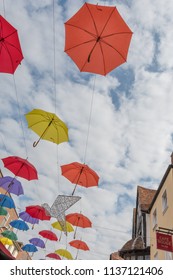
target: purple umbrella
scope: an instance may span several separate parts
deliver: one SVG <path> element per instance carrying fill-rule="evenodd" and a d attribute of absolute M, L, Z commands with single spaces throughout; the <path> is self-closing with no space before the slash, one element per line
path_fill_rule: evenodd
<path fill-rule="evenodd" d="M 39 223 L 39 219 L 31 217 L 28 213 L 24 211 L 24 212 L 19 213 L 19 217 L 26 222 L 33 224 L 33 226 L 34 228 L 34 224 L 38 224 Z"/>
<path fill-rule="evenodd" d="M 39 238 L 33 238 L 29 240 L 30 243 L 36 246 L 41 248 L 45 248 L 45 244 L 43 240 Z"/>
<path fill-rule="evenodd" d="M 5 176 L 0 178 L 0 185 L 3 189 L 7 190 L 6 191 L 5 195 L 7 192 L 12 193 L 18 196 L 24 194 L 23 188 L 20 182 L 16 179 L 9 176 Z"/>

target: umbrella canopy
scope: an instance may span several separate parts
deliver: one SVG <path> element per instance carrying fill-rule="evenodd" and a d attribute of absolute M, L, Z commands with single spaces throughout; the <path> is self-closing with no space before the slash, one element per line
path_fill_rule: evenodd
<path fill-rule="evenodd" d="M 33 206 L 28 206 L 26 207 L 26 211 L 31 217 L 36 218 L 40 220 L 50 220 L 51 218 L 51 217 L 43 207 L 38 205 L 31 205 Z"/>
<path fill-rule="evenodd" d="M 2 208 L 2 206 L 7 208 L 11 208 L 9 209 L 14 208 L 15 208 L 15 206 L 14 202 L 12 198 L 4 194 L 0 194 L 0 205 Z"/>
<path fill-rule="evenodd" d="M 86 3 L 78 10 L 78 12 L 69 19 L 65 24 L 65 51 L 75 63 L 81 72 L 87 72 L 105 75 L 126 61 L 129 47 L 132 35 L 132 32 L 123 19 L 116 8 L 117 7 L 103 6 Z"/>
<path fill-rule="evenodd" d="M 20 248 L 24 251 L 30 252 L 34 252 L 38 251 L 38 250 L 36 246 L 32 244 L 27 244 L 22 247 Z"/>
<path fill-rule="evenodd" d="M 47 140 L 54 143 L 59 144 L 63 142 L 67 142 L 68 140 L 68 129 L 66 125 L 59 117 L 52 113 L 39 109 L 35 109 L 30 112 L 26 114 L 25 115 L 26 119 L 28 123 L 28 128 L 32 129 L 34 132 L 40 136 L 39 140 L 33 143 L 34 148 L 38 144 L 41 139 Z"/>
<path fill-rule="evenodd" d="M 21 48 L 17 31 L 14 27 L 1 16 L 0 17 L 0 66 L 0 72 L 14 74 L 15 71 L 18 66 L 21 62 L 23 58 L 23 56 Z"/>
<path fill-rule="evenodd" d="M 7 157 L 2 159 L 2 160 L 5 167 L 15 174 L 15 178 L 17 176 L 21 177 L 30 181 L 31 180 L 38 179 L 37 172 L 36 168 L 26 159 L 21 158 L 16 156 L 11 156 Z"/>
<path fill-rule="evenodd" d="M 27 212 L 23 211 L 24 212 L 19 213 L 19 217 L 26 222 L 30 223 L 34 225 L 35 224 L 39 224 L 39 219 L 31 217 Z"/>
<path fill-rule="evenodd" d="M 29 230 L 29 225 L 28 227 L 27 223 L 24 222 L 26 221 L 18 220 L 14 220 L 10 222 L 10 224 L 13 228 L 17 228 L 16 229 L 25 231 Z"/>
<path fill-rule="evenodd" d="M 59 249 L 55 251 L 55 253 L 69 260 L 73 260 L 73 258 L 71 254 L 68 250 L 64 249 Z"/>
<path fill-rule="evenodd" d="M 13 241 L 10 239 L 6 237 L 2 237 L 1 236 L 0 241 L 3 245 L 9 245 L 9 246 L 13 245 Z"/>
<path fill-rule="evenodd" d="M 60 256 L 58 254 L 54 253 L 50 253 L 46 255 L 46 257 L 58 260 L 61 260 Z"/>
<path fill-rule="evenodd" d="M 95 171 L 91 169 L 88 165 L 79 163 L 77 162 L 72 162 L 72 163 L 64 165 L 61 166 L 62 175 L 68 179 L 71 183 L 75 183 L 76 184 L 75 189 L 77 185 L 79 185 L 87 188 L 95 186 L 98 186 L 99 177 Z M 73 192 L 72 194 L 74 194 L 75 188 Z"/>
<path fill-rule="evenodd" d="M 58 241 L 58 239 L 56 235 L 56 234 L 49 230 L 43 230 L 38 233 L 43 237 L 52 241 Z"/>
<path fill-rule="evenodd" d="M 6 230 L 1 233 L 4 237 L 10 238 L 9 239 L 14 241 L 18 240 L 17 235 L 13 232 L 9 230 Z"/>
<path fill-rule="evenodd" d="M 6 216 L 8 212 L 7 211 L 6 209 L 1 206 L 0 207 L 0 216 Z"/>
<path fill-rule="evenodd" d="M 18 196 L 24 194 L 23 188 L 20 182 L 15 178 L 13 178 L 9 176 L 5 176 L 0 178 L 0 186 L 7 191 L 7 192 L 12 193 Z"/>
<path fill-rule="evenodd" d="M 63 231 L 63 230 L 59 222 L 57 222 L 59 221 L 55 222 L 51 224 L 53 228 L 54 228 L 58 230 Z M 66 231 L 69 232 L 73 232 L 74 230 L 73 226 L 68 222 L 67 221 L 65 222 L 66 226 Z"/>
<path fill-rule="evenodd" d="M 74 238 L 75 238 L 77 230 L 77 227 L 86 228 L 92 227 L 92 223 L 91 222 L 87 217 L 80 213 L 73 213 L 66 215 L 66 221 L 70 222 L 72 225 L 76 226 L 76 228 L 74 234 Z"/>
<path fill-rule="evenodd" d="M 45 244 L 43 240 L 39 238 L 33 238 L 29 240 L 29 242 L 37 247 L 44 248 L 45 248 Z"/>
<path fill-rule="evenodd" d="M 74 240 L 70 242 L 69 241 L 70 246 L 75 247 L 76 249 L 85 250 L 83 251 L 89 250 L 89 248 L 87 244 L 83 241 L 79 240 Z"/>

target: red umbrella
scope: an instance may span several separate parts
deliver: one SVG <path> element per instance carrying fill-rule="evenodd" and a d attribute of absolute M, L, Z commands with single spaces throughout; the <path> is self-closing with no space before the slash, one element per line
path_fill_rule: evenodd
<path fill-rule="evenodd" d="M 58 254 L 54 253 L 50 253 L 45 256 L 53 259 L 60 260 L 61 260 L 60 256 Z"/>
<path fill-rule="evenodd" d="M 43 237 L 52 241 L 58 241 L 58 239 L 56 235 L 56 234 L 49 230 L 43 230 L 38 233 Z"/>
<path fill-rule="evenodd" d="M 62 175 L 68 179 L 71 182 L 76 184 L 72 194 L 73 195 L 75 191 L 77 185 L 79 185 L 87 188 L 95 186 L 98 186 L 99 177 L 95 171 L 91 169 L 88 165 L 79 163 L 77 162 L 72 162 L 72 163 L 64 165 L 61 166 Z"/>
<path fill-rule="evenodd" d="M 23 58 L 23 56 L 18 36 L 17 30 L 8 22 L 1 16 L 0 17 L 0 72 L 14 74 L 15 71 L 18 66 L 21 62 Z"/>
<path fill-rule="evenodd" d="M 69 19 L 65 24 L 65 51 L 71 58 L 82 72 L 88 72 L 105 75 L 126 61 L 129 47 L 132 35 L 132 32 L 119 13 L 116 7 L 96 5 L 85 3 L 78 11 L 78 12 Z"/>
<path fill-rule="evenodd" d="M 31 206 L 27 206 L 25 211 L 32 217 L 40 220 L 50 220 L 51 218 L 51 216 L 46 212 L 45 208 L 42 207 L 38 205 L 35 205 Z"/>
<path fill-rule="evenodd" d="M 86 228 L 88 228 L 92 227 L 92 223 L 91 222 L 87 217 L 80 213 L 73 213 L 66 215 L 66 221 L 67 221 L 73 225 L 76 226 L 76 229 L 74 234 L 74 238 L 75 238 L 77 227 Z"/>
<path fill-rule="evenodd" d="M 28 180 L 31 180 L 38 179 L 37 171 L 35 167 L 26 159 L 21 158 L 17 156 L 10 156 L 8 157 L 2 159 L 2 160 L 5 167 L 15 174 L 15 177 L 19 176 L 20 177 L 24 178 Z"/>

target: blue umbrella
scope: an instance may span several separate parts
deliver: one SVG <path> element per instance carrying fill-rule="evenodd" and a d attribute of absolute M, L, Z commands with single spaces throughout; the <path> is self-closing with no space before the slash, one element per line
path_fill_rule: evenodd
<path fill-rule="evenodd" d="M 33 238 L 29 240 L 29 242 L 36 246 L 41 248 L 45 248 L 45 244 L 43 240 L 39 238 Z"/>
<path fill-rule="evenodd" d="M 38 251 L 37 247 L 35 245 L 31 244 L 27 244 L 25 245 L 21 248 L 21 249 L 28 252 L 34 252 Z"/>
<path fill-rule="evenodd" d="M 6 190 L 6 194 L 7 192 L 12 193 L 18 196 L 22 194 L 24 194 L 23 188 L 20 182 L 16 179 L 9 176 L 4 176 L 6 177 L 1 177 L 0 180 L 0 186 L 4 189 Z"/>
<path fill-rule="evenodd" d="M 29 230 L 29 226 L 24 221 L 20 220 L 14 220 L 10 222 L 10 225 L 14 228 L 25 231 Z"/>
<path fill-rule="evenodd" d="M 15 208 L 15 205 L 12 198 L 4 194 L 0 194 L 0 206 L 2 206 L 8 208 Z"/>

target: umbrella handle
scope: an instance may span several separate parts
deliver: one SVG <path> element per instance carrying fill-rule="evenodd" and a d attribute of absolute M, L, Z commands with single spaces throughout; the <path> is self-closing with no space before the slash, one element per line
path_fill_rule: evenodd
<path fill-rule="evenodd" d="M 54 118 L 52 118 L 52 119 L 49 123 L 45 130 L 44 130 L 42 134 L 38 140 L 39 141 L 35 141 L 33 144 L 33 147 L 36 147 L 40 141 L 41 139 L 47 131 L 52 122 L 53 122 Z"/>
<path fill-rule="evenodd" d="M 33 147 L 36 147 L 40 141 L 41 139 L 40 137 L 39 140 L 34 142 L 33 143 Z"/>

